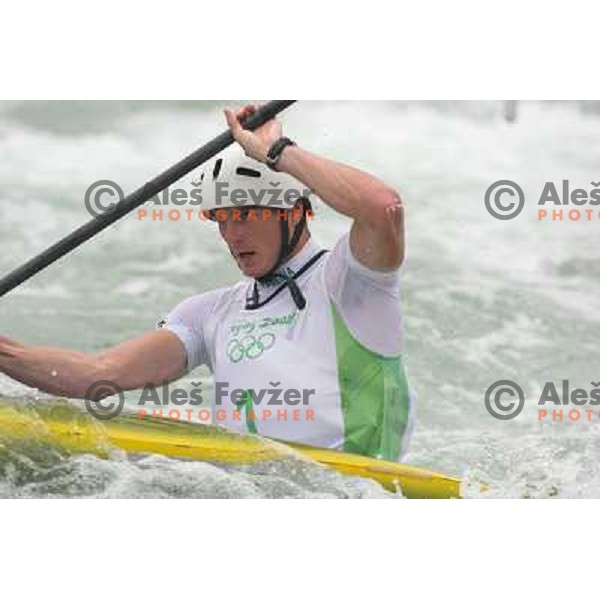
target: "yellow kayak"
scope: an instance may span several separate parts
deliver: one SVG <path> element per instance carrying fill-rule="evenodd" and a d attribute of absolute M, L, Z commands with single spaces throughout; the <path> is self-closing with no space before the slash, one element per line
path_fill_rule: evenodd
<path fill-rule="evenodd" d="M 0 399 L 0 444 L 15 446 L 32 444 L 49 446 L 74 454 L 93 454 L 102 458 L 109 458 L 112 450 L 119 449 L 128 453 L 161 454 L 170 457 L 224 463 L 249 464 L 301 456 L 345 474 L 373 479 L 389 491 L 400 490 L 406 498 L 461 498 L 461 479 L 408 465 L 298 444 L 287 443 L 252 435 L 239 434 L 216 426 L 141 418 L 134 414 L 122 414 L 110 421 L 98 421 L 70 402 L 61 400 L 35 402 Z"/>

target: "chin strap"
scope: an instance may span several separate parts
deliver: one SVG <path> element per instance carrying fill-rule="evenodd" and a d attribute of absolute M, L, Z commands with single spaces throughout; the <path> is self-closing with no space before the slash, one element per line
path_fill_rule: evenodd
<path fill-rule="evenodd" d="M 302 215 L 300 221 L 295 225 L 291 239 L 289 237 L 289 231 L 287 221 L 287 216 L 280 221 L 281 242 L 279 255 L 273 267 L 264 275 L 256 279 L 259 282 L 267 285 L 271 283 L 273 276 L 281 274 L 277 272 L 282 264 L 288 259 L 297 245 L 306 225 L 306 214 L 310 207 L 310 203 L 306 198 L 301 198 L 302 208 Z"/>
<path fill-rule="evenodd" d="M 306 306 L 306 301 L 300 289 L 294 279 L 297 275 L 304 271 L 304 267 L 295 274 L 289 268 L 282 271 L 278 271 L 279 267 L 284 263 L 293 252 L 298 243 L 306 225 L 307 216 L 307 212 L 311 207 L 310 202 L 305 198 L 301 198 L 302 209 L 302 215 L 299 222 L 294 228 L 291 239 L 289 237 L 289 231 L 287 222 L 287 218 L 280 220 L 281 242 L 279 255 L 273 267 L 264 275 L 256 279 L 253 288 L 253 293 L 251 298 L 247 299 L 246 306 L 247 309 L 257 308 L 265 304 L 280 291 L 288 286 L 293 299 L 297 307 L 301 310 Z M 283 283 L 282 287 L 280 288 L 264 302 L 259 302 L 257 282 L 266 285 L 275 285 Z M 313 265 L 310 260 L 307 265 Z"/>
<path fill-rule="evenodd" d="M 306 306 L 306 300 L 295 280 L 316 263 L 321 256 L 325 254 L 328 250 L 324 249 L 318 252 L 301 267 L 298 271 L 294 272 L 288 268 L 281 272 L 271 275 L 269 279 L 269 284 L 273 284 L 280 283 L 279 287 L 263 301 L 259 300 L 257 280 L 255 280 L 251 296 L 246 298 L 246 310 L 252 310 L 257 309 L 265 305 L 285 289 L 288 288 L 296 305 L 299 310 L 303 310 Z"/>

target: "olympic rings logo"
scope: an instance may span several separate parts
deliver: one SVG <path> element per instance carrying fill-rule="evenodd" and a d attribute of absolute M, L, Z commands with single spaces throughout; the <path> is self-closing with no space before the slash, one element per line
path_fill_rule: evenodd
<path fill-rule="evenodd" d="M 251 359 L 255 359 L 261 356 L 264 352 L 272 347 L 275 343 L 276 338 L 273 333 L 264 333 L 257 338 L 255 336 L 249 335 L 241 339 L 236 338 L 230 341 L 227 348 L 227 355 L 231 362 L 236 363 L 241 362 L 244 358 Z"/>

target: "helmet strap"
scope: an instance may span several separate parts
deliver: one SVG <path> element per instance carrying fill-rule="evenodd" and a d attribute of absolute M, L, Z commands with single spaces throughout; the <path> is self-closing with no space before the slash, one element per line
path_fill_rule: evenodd
<path fill-rule="evenodd" d="M 302 215 L 300 220 L 294 229 L 290 240 L 287 218 L 280 221 L 281 241 L 279 255 L 273 267 L 264 275 L 255 279 L 262 283 L 268 283 L 272 276 L 275 275 L 280 266 L 286 261 L 293 252 L 298 243 L 303 232 L 306 226 L 306 215 L 307 207 L 304 198 L 301 198 L 302 211 Z"/>
<path fill-rule="evenodd" d="M 302 214 L 300 221 L 294 228 L 291 239 L 290 240 L 287 218 L 280 221 L 281 239 L 280 250 L 278 258 L 273 267 L 264 275 L 255 280 L 262 283 L 267 283 L 271 281 L 278 275 L 277 271 L 293 252 L 298 243 L 303 232 L 306 226 L 306 217 L 307 205 L 305 199 L 301 198 Z M 306 305 L 306 301 L 299 287 L 293 277 L 290 277 L 284 274 L 286 281 L 283 287 L 288 287 L 295 304 L 300 310 L 304 309 Z M 253 293 L 253 298 L 251 303 L 253 307 L 259 305 L 258 296 L 258 290 L 255 282 Z"/>

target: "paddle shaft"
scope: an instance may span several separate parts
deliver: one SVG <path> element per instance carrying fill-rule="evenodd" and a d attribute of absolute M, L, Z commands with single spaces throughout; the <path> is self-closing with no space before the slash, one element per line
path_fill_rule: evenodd
<path fill-rule="evenodd" d="M 0 280 L 0 297 L 4 295 L 94 236 L 101 231 L 150 199 L 191 171 L 216 155 L 234 142 L 231 132 L 227 130 L 124 198 L 112 210 L 102 213 L 86 223 L 41 253 L 14 270 Z M 290 106 L 294 101 L 279 100 L 267 103 L 241 123 L 245 129 L 254 130 Z"/>

